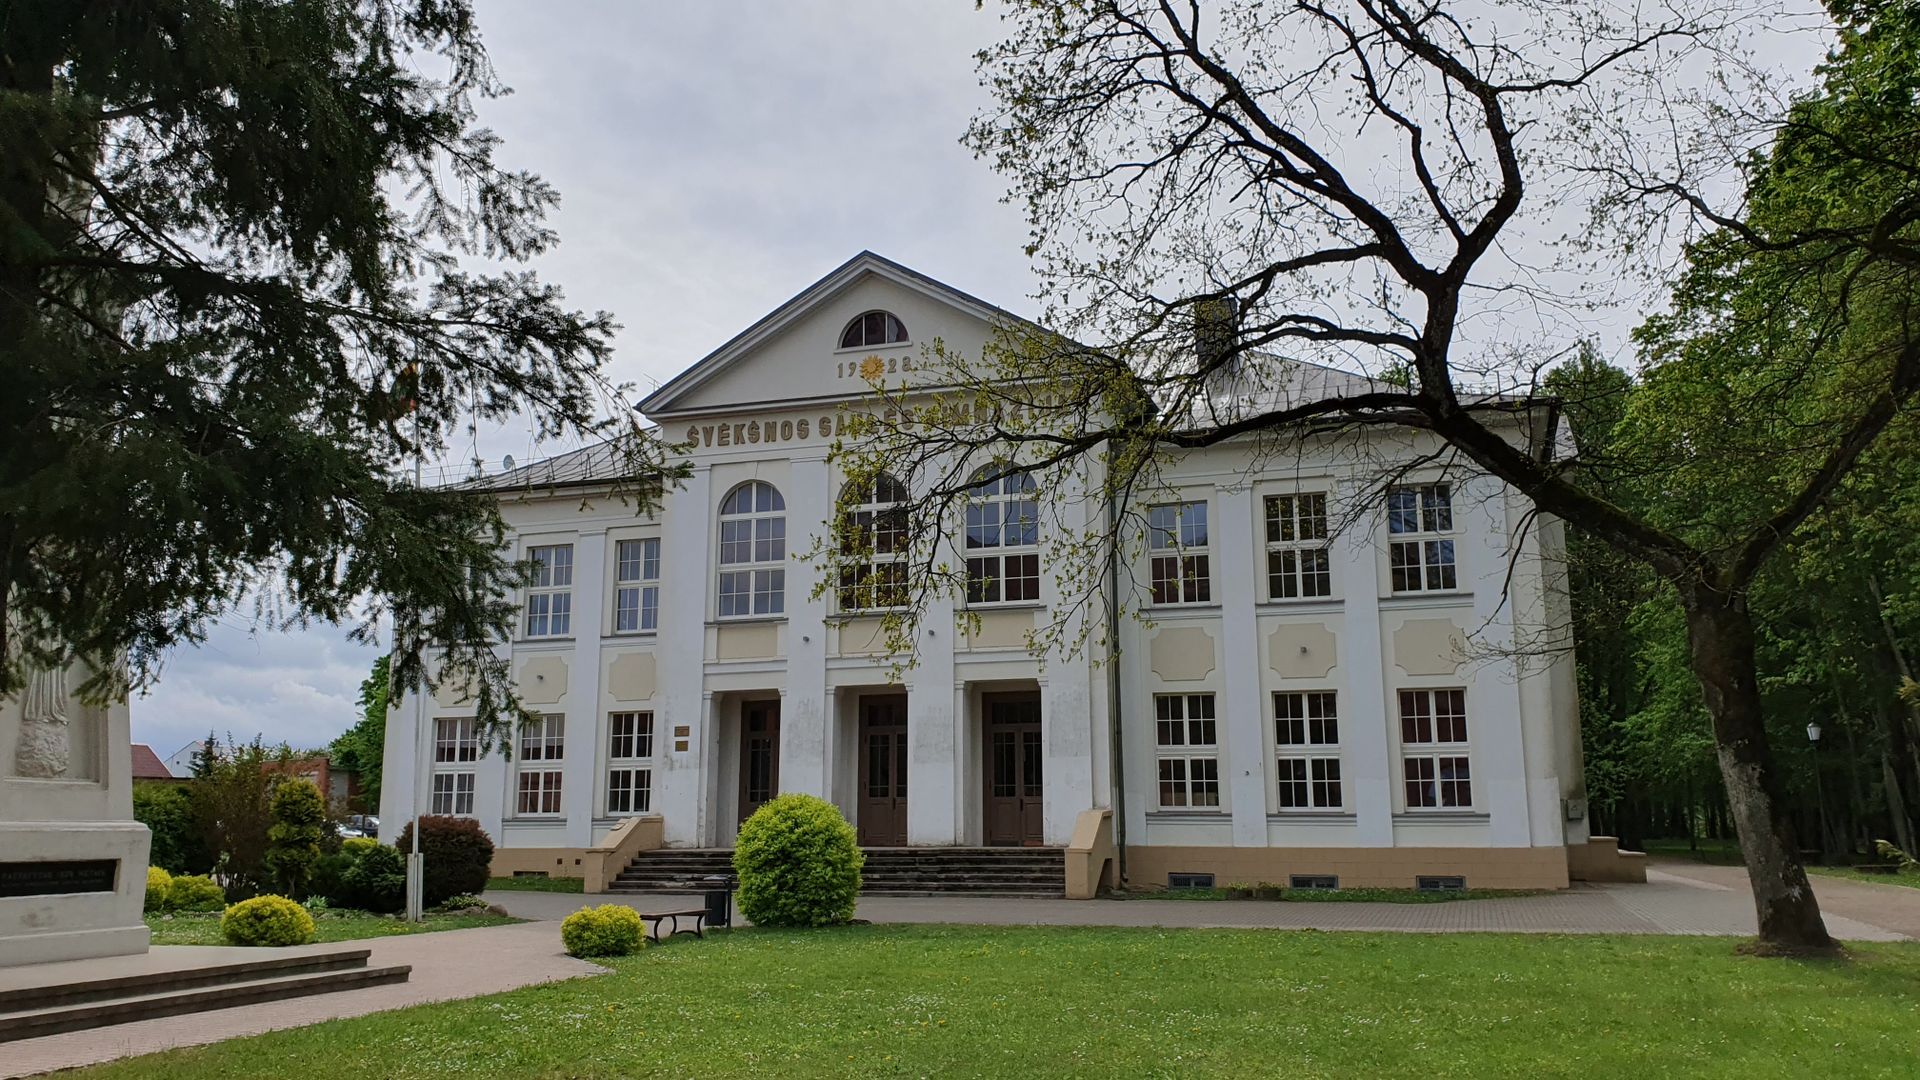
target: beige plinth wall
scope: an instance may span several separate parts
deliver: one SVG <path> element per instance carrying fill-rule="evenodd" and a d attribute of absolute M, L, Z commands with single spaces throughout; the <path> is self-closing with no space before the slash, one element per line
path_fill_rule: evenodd
<path fill-rule="evenodd" d="M 584 878 L 588 848 L 496 848 L 490 867 L 490 875 L 496 877 L 510 877 L 519 874 L 542 874 L 552 877 Z"/>
<path fill-rule="evenodd" d="M 1513 848 L 1268 848 L 1129 846 L 1125 854 L 1129 887 L 1165 887 L 1169 873 L 1211 873 L 1219 884 L 1287 884 L 1291 875 L 1335 875 L 1343 888 L 1414 888 L 1417 876 L 1462 876 L 1469 888 L 1504 889 L 1562 889 L 1569 884 L 1567 849 L 1561 847 Z"/>
<path fill-rule="evenodd" d="M 664 843 L 664 819 L 657 814 L 626 819 L 614 828 L 600 844 L 587 850 L 583 866 L 586 893 L 603 893 L 639 852 L 660 849 Z"/>
<path fill-rule="evenodd" d="M 1065 853 L 1065 897 L 1074 900 L 1094 899 L 1103 888 L 1111 888 L 1116 878 L 1116 850 L 1113 837 L 1112 813 L 1111 809 L 1093 809 L 1078 814 L 1070 843 Z"/>
<path fill-rule="evenodd" d="M 1617 838 L 1609 836 L 1594 836 L 1585 844 L 1567 845 L 1567 856 L 1569 875 L 1573 880 L 1596 882 L 1617 882 L 1642 883 L 1646 882 L 1647 856 L 1643 853 L 1618 849 Z"/>

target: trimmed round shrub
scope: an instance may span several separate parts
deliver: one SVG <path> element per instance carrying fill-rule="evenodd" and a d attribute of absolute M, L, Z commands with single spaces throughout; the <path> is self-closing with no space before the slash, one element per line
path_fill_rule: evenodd
<path fill-rule="evenodd" d="M 313 865 L 321 856 L 321 842 L 325 834 L 325 806 L 321 794 L 313 783 L 302 779 L 283 782 L 274 790 L 270 810 L 271 818 L 265 862 L 277 885 L 286 892 L 295 895 L 306 895 Z"/>
<path fill-rule="evenodd" d="M 864 856 L 858 846 L 856 832 L 833 804 L 812 796 L 797 793 L 781 795 L 762 805 L 740 828 L 732 862 L 739 881 L 738 900 L 741 912 L 756 925 L 775 927 L 810 927 L 845 923 L 852 918 L 860 887 Z"/>
<path fill-rule="evenodd" d="M 424 904 L 431 908 L 456 895 L 479 893 L 486 888 L 495 847 L 487 833 L 472 818 L 432 815 L 421 816 L 421 850 L 425 859 Z M 412 825 L 410 821 L 395 842 L 395 848 L 404 855 L 412 851 Z"/>
<path fill-rule="evenodd" d="M 302 905 L 285 897 L 273 895 L 263 895 L 239 902 L 227 908 L 221 919 L 222 934 L 229 943 L 238 946 L 265 946 L 274 947 L 306 944 L 314 938 L 315 926 L 312 917 Z"/>
<path fill-rule="evenodd" d="M 329 896 L 329 901 L 341 907 L 356 908 L 378 913 L 391 913 L 403 909 L 406 901 L 406 866 L 404 857 L 398 849 L 377 844 L 352 857 L 352 862 L 340 875 L 340 896 Z"/>
<path fill-rule="evenodd" d="M 212 912 L 222 910 L 226 905 L 225 891 L 220 885 L 209 877 L 201 875 L 185 875 L 172 878 L 168 893 L 168 904 L 172 910 L 187 912 Z"/>
<path fill-rule="evenodd" d="M 340 852 L 350 855 L 356 855 L 381 846 L 379 840 L 369 837 L 352 837 L 341 840 Z"/>
<path fill-rule="evenodd" d="M 608 904 L 597 907 L 583 907 L 563 920 L 561 931 L 563 944 L 568 954 L 581 958 L 623 956 L 639 950 L 646 945 L 644 920 L 633 909 L 617 904 Z"/>
<path fill-rule="evenodd" d="M 149 913 L 164 911 L 168 909 L 172 880 L 171 875 L 160 866 L 150 866 L 147 871 L 144 910 Z"/>

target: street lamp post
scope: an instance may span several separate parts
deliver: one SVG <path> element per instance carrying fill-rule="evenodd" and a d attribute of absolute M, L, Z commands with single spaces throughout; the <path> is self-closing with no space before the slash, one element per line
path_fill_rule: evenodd
<path fill-rule="evenodd" d="M 1816 721 L 1807 723 L 1806 731 L 1812 750 L 1813 770 L 1815 774 L 1816 786 L 1816 795 L 1821 833 L 1819 846 L 1823 856 L 1827 850 L 1829 830 L 1818 750 L 1822 731 L 1821 725 Z"/>

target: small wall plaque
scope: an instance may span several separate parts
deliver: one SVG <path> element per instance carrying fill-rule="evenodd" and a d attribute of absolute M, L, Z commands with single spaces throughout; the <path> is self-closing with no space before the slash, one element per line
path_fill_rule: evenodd
<path fill-rule="evenodd" d="M 109 893 L 114 891 L 117 877 L 118 859 L 0 862 L 0 897 L 18 897 L 75 893 Z"/>

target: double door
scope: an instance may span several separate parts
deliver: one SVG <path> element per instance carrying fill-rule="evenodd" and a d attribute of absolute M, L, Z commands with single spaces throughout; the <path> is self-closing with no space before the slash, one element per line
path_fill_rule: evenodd
<path fill-rule="evenodd" d="M 780 704 L 778 700 L 746 701 L 741 707 L 741 758 L 739 776 L 738 820 L 743 823 L 763 804 L 779 793 Z"/>
<path fill-rule="evenodd" d="M 985 753 L 987 788 L 985 795 L 985 842 L 991 846 L 1038 846 L 1044 843 L 1043 801 L 1044 759 L 1038 695 L 996 695 L 985 698 Z"/>
<path fill-rule="evenodd" d="M 907 698 L 892 695 L 862 697 L 859 708 L 859 796 L 857 814 L 859 842 L 864 846 L 904 846 L 907 841 L 907 783 L 908 779 Z"/>

